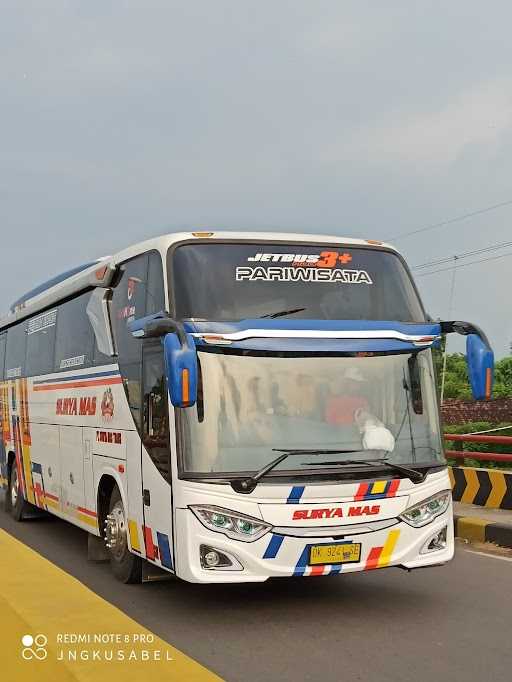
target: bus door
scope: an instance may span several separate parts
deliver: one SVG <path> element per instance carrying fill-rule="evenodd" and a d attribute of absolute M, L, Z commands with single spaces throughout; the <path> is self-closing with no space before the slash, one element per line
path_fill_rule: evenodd
<path fill-rule="evenodd" d="M 163 347 L 161 341 L 148 340 L 143 344 L 142 373 L 142 473 L 144 536 L 146 558 L 156 564 L 173 571 L 174 567 L 172 524 L 172 501 L 169 426 L 169 406 Z"/>

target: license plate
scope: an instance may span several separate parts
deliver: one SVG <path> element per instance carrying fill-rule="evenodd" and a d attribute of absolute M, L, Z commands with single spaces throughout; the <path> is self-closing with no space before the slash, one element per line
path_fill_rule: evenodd
<path fill-rule="evenodd" d="M 360 561 L 361 547 L 361 543 L 346 543 L 344 544 L 322 545 L 312 546 L 310 550 L 309 565 L 324 564 L 330 564 L 351 563 Z"/>

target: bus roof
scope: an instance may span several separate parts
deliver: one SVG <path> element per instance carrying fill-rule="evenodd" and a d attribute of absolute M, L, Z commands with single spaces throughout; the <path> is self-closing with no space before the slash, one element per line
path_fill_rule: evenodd
<path fill-rule="evenodd" d="M 99 266 L 114 266 L 149 250 L 156 250 L 164 254 L 171 245 L 196 240 L 206 241 L 229 240 L 244 242 L 259 241 L 266 242 L 288 242 L 336 244 L 348 246 L 373 246 L 397 251 L 393 246 L 380 241 L 349 238 L 338 236 L 314 234 L 267 232 L 212 231 L 202 230 L 167 234 L 129 246 L 116 254 L 98 259 L 74 268 L 48 280 L 44 283 L 34 288 L 15 301 L 10 307 L 9 313 L 0 320 L 0 330 L 53 305 L 62 300 L 89 288 L 97 286 L 100 278 L 96 274 Z"/>

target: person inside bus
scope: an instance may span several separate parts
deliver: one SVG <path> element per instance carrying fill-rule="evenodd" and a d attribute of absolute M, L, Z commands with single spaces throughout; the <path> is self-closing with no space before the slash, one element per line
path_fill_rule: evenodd
<path fill-rule="evenodd" d="M 364 394 L 365 380 L 363 375 L 357 367 L 349 367 L 342 376 L 333 378 L 330 383 L 330 392 L 325 401 L 325 422 L 332 425 L 355 425 L 360 432 L 363 448 L 367 450 L 376 450 L 393 451 L 395 440 L 392 434 L 376 416 L 371 412 L 369 403 Z"/>

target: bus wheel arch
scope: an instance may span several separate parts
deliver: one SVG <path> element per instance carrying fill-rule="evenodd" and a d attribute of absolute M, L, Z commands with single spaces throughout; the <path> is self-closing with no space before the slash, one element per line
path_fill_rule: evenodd
<path fill-rule="evenodd" d="M 120 486 L 113 476 L 106 474 L 100 480 L 98 488 L 98 518 L 100 534 L 104 539 L 112 570 L 117 579 L 125 583 L 140 583 L 142 579 L 142 559 L 131 552 L 129 548 L 128 535 L 128 520 L 126 507 L 121 492 Z"/>

